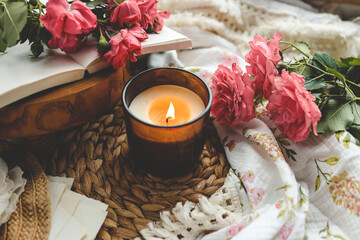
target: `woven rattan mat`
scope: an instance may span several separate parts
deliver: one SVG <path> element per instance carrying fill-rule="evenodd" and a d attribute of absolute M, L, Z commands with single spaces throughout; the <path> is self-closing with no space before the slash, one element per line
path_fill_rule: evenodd
<path fill-rule="evenodd" d="M 56 149 L 50 160 L 44 163 L 47 174 L 71 177 L 75 178 L 73 190 L 104 202 L 109 205 L 107 217 L 97 237 L 99 239 L 132 239 L 141 235 L 139 231 L 146 227 L 147 223 L 159 220 L 160 211 L 171 210 L 179 202 L 191 201 L 197 202 L 199 197 L 204 196 L 209 197 L 222 186 L 229 169 L 229 165 L 223 152 L 223 148 L 217 136 L 214 126 L 210 122 L 206 128 L 206 143 L 198 163 L 192 172 L 181 177 L 164 179 L 152 175 L 142 170 L 133 169 L 128 152 L 127 139 L 122 107 L 118 104 L 112 113 L 103 116 L 96 121 L 86 123 L 74 129 L 61 133 Z"/>

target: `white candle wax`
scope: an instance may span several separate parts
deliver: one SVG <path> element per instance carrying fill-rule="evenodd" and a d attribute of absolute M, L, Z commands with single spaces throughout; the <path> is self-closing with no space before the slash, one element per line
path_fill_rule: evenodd
<path fill-rule="evenodd" d="M 153 110 L 159 107 L 158 103 L 154 108 L 154 104 L 159 102 L 159 100 L 165 104 L 168 109 L 170 102 L 174 100 L 175 114 L 175 119 L 183 117 L 184 113 L 188 108 L 189 116 L 185 118 L 188 119 L 184 122 L 179 123 L 181 124 L 190 121 L 194 119 L 204 112 L 205 106 L 203 102 L 199 96 L 192 91 L 186 88 L 174 85 L 160 85 L 158 86 L 152 87 L 142 92 L 135 97 L 131 103 L 129 107 L 130 111 L 138 118 L 148 123 L 158 125 L 160 124 L 153 121 L 149 113 Z M 176 105 L 180 100 L 180 104 Z M 161 116 L 165 120 L 165 116 Z M 165 123 L 160 125 L 166 125 Z M 165 115 L 167 110 L 166 108 L 165 113 Z"/>

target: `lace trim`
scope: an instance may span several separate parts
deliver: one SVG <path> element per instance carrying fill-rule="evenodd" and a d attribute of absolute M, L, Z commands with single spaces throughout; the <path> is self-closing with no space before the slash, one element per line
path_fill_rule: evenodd
<path fill-rule="evenodd" d="M 242 215 L 241 203 L 235 185 L 238 180 L 234 173 L 229 174 L 224 184 L 209 200 L 204 197 L 200 199 L 198 204 L 188 201 L 185 204 L 179 203 L 173 208 L 172 213 L 167 211 L 160 214 L 161 221 L 155 223 L 150 223 L 147 228 L 141 231 L 142 236 L 146 239 L 169 239 L 173 240 L 184 239 L 194 239 L 206 233 L 206 232 L 215 231 L 234 223 L 241 219 Z"/>

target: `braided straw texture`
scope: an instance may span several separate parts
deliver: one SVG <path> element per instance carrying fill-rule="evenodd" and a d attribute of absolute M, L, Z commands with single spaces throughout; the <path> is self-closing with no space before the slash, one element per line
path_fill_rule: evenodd
<path fill-rule="evenodd" d="M 181 177 L 164 179 L 145 172 L 144 170 L 134 169 L 128 155 L 128 145 L 122 106 L 118 104 L 112 113 L 103 116 L 96 121 L 86 123 L 74 129 L 65 131 L 61 135 L 54 154 L 47 163 L 46 169 L 48 174 L 75 178 L 73 190 L 87 196 L 104 202 L 109 205 L 107 217 L 97 237 L 99 239 L 131 239 L 141 236 L 139 232 L 150 222 L 159 220 L 160 211 L 170 210 L 179 202 L 191 201 L 198 202 L 198 198 L 202 196 L 209 197 L 222 186 L 229 169 L 229 165 L 223 152 L 223 148 L 217 136 L 214 126 L 210 123 L 206 130 L 207 136 L 205 145 L 199 161 L 193 171 Z"/>
<path fill-rule="evenodd" d="M 50 201 L 49 194 L 49 185 L 45 174 L 37 160 L 33 155 L 23 149 L 12 149 L 8 144 L 7 146 L 1 143 L 0 145 L 4 145 L 0 149 L 3 150 L 10 151 L 5 153 L 1 152 L 6 160 L 12 164 L 18 164 L 24 172 L 24 176 L 27 180 L 24 191 L 21 195 L 18 202 L 16 210 L 12 214 L 8 222 L 2 225 L 0 233 L 0 239 L 13 240 L 44 240 L 48 239 L 51 223 Z"/>

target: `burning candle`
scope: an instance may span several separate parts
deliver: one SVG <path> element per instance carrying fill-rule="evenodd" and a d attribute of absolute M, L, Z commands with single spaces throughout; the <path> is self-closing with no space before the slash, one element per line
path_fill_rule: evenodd
<path fill-rule="evenodd" d="M 204 104 L 200 97 L 192 91 L 186 88 L 174 85 L 162 85 L 158 86 L 152 87 L 142 92 L 134 98 L 129 107 L 130 110 L 135 116 L 144 121 L 151 124 L 165 126 L 173 126 L 183 124 L 194 119 L 204 112 L 205 108 Z"/>
<path fill-rule="evenodd" d="M 132 78 L 125 86 L 122 95 L 122 99 L 125 115 L 125 120 L 130 152 L 133 158 L 135 165 L 148 171 L 161 176 L 176 176 L 190 170 L 196 163 L 204 145 L 203 127 L 207 124 L 212 100 L 211 90 L 204 81 L 197 76 L 185 70 L 173 68 L 158 68 L 145 71 Z"/>

